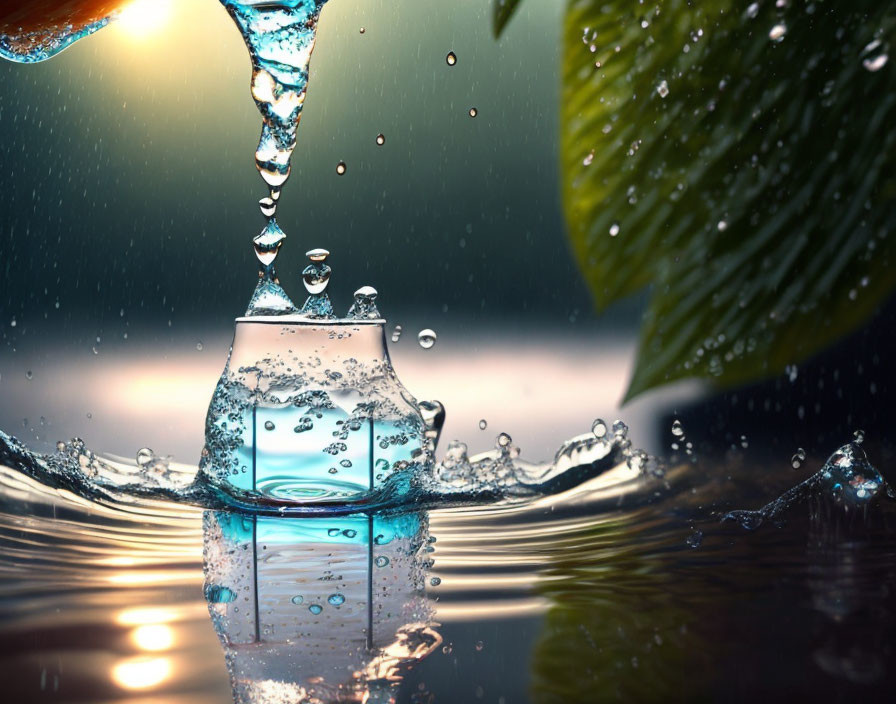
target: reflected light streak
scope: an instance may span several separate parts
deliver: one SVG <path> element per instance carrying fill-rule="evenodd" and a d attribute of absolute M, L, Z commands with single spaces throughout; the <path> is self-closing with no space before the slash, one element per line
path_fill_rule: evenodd
<path fill-rule="evenodd" d="M 114 665 L 110 673 L 113 681 L 122 688 L 132 690 L 139 690 L 152 688 L 161 684 L 170 678 L 173 670 L 170 658 L 153 658 L 139 657 L 122 661 Z"/>
<path fill-rule="evenodd" d="M 172 622 L 177 620 L 178 616 L 176 612 L 170 609 L 150 607 L 138 608 L 124 610 L 119 613 L 116 619 L 117 623 L 121 625 L 132 625 L 136 626 L 162 624 Z"/>
<path fill-rule="evenodd" d="M 175 641 L 175 634 L 173 629 L 167 625 L 157 624 L 148 624 L 139 626 L 135 628 L 131 635 L 134 644 L 141 650 L 154 652 L 167 650 L 171 649 Z"/>

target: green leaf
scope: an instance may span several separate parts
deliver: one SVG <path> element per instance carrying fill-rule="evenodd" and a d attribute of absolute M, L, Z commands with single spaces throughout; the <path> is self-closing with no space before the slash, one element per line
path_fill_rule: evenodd
<path fill-rule="evenodd" d="M 521 0 L 493 0 L 493 33 L 497 39 L 503 32 L 512 17 L 520 5 Z"/>
<path fill-rule="evenodd" d="M 892 5 L 869 0 L 776 6 L 772 1 L 753 6 L 722 0 L 694 3 L 672 0 L 645 7 L 623 0 L 570 0 L 565 21 L 561 151 L 564 207 L 572 247 L 599 309 L 650 285 L 651 298 L 642 328 L 637 364 L 626 399 L 659 385 L 687 377 L 707 377 L 720 386 L 733 386 L 777 374 L 861 325 L 894 289 L 896 242 L 896 78 L 894 60 L 878 65 L 893 41 L 896 13 Z"/>

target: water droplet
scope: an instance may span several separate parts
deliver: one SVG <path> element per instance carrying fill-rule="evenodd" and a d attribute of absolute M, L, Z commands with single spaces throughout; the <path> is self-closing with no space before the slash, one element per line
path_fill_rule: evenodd
<path fill-rule="evenodd" d="M 618 438 L 626 438 L 628 434 L 629 428 L 624 422 L 620 420 L 616 420 L 613 424 L 612 428 L 614 436 Z"/>
<path fill-rule="evenodd" d="M 769 32 L 769 39 L 773 41 L 778 42 L 782 41 L 786 34 L 787 30 L 785 23 L 780 23 L 773 26 Z"/>
<path fill-rule="evenodd" d="M 340 161 L 336 167 L 336 173 L 339 175 L 344 175 L 347 170 L 347 166 L 344 161 Z"/>
<path fill-rule="evenodd" d="M 391 341 L 396 344 L 400 339 L 402 332 L 402 326 L 396 325 L 391 336 Z"/>
<path fill-rule="evenodd" d="M 276 211 L 276 202 L 270 197 L 265 197 L 259 200 L 259 206 L 262 213 L 266 217 L 273 217 Z"/>
<path fill-rule="evenodd" d="M 450 66 L 454 66 L 457 62 L 457 55 L 452 51 L 447 54 L 446 59 L 446 63 Z"/>
<path fill-rule="evenodd" d="M 431 329 L 423 329 L 418 334 L 418 344 L 424 349 L 430 349 L 435 345 L 437 338 L 436 332 Z"/>
<path fill-rule="evenodd" d="M 347 529 L 342 531 L 343 535 L 351 539 L 357 536 L 357 531 L 353 529 Z"/>
<path fill-rule="evenodd" d="M 275 429 L 275 424 L 271 421 L 269 420 L 264 423 L 265 430 L 271 431 Z"/>
<path fill-rule="evenodd" d="M 687 546 L 693 549 L 699 548 L 702 543 L 704 535 L 702 531 L 696 530 L 691 534 L 689 535 L 685 542 L 686 542 Z"/>
<path fill-rule="evenodd" d="M 33 373 L 31 370 L 27 370 L 25 376 L 26 374 L 26 378 L 30 380 L 33 378 Z"/>
<path fill-rule="evenodd" d="M 672 434 L 677 437 L 681 439 L 684 435 L 684 430 L 682 425 L 680 421 L 676 419 L 673 423 L 671 429 Z"/>
<path fill-rule="evenodd" d="M 609 233 L 611 237 L 615 237 L 619 234 L 620 228 L 619 224 L 615 222 L 610 226 L 609 231 Z"/>
<path fill-rule="evenodd" d="M 328 602 L 332 605 L 337 606 L 342 605 L 345 601 L 345 596 L 339 593 L 335 593 L 328 597 Z"/>
<path fill-rule="evenodd" d="M 595 437 L 602 439 L 606 437 L 608 430 L 607 423 L 602 419 L 598 418 L 593 421 L 592 425 L 591 430 Z"/>
<path fill-rule="evenodd" d="M 313 426 L 313 420 L 307 416 L 300 419 L 299 423 L 293 429 L 295 433 L 301 433 L 310 430 Z"/>
<path fill-rule="evenodd" d="M 747 439 L 745 435 L 741 435 L 740 440 L 740 444 L 742 448 L 748 448 L 749 444 Z"/>
<path fill-rule="evenodd" d="M 480 640 L 475 643 L 475 650 L 478 651 L 482 651 L 484 647 L 484 642 Z"/>
<path fill-rule="evenodd" d="M 487 427 L 487 422 L 485 419 L 481 419 L 478 424 L 480 429 L 481 430 L 485 430 Z"/>
<path fill-rule="evenodd" d="M 435 587 L 440 585 L 442 581 L 439 577 L 432 577 L 430 580 L 430 584 Z"/>
<path fill-rule="evenodd" d="M 663 80 L 656 89 L 661 98 L 665 98 L 669 93 L 669 88 L 666 80 Z"/>
<path fill-rule="evenodd" d="M 268 222 L 260 233 L 253 239 L 253 243 L 258 261 L 264 266 L 269 266 L 273 263 L 286 236 L 273 217 Z"/>
<path fill-rule="evenodd" d="M 471 118 L 475 118 L 478 114 L 478 109 L 475 107 L 471 107 L 469 110 L 469 115 Z"/>
<path fill-rule="evenodd" d="M 747 17 L 751 19 L 757 17 L 759 9 L 759 4 L 754 2 L 747 7 L 746 12 Z"/>
<path fill-rule="evenodd" d="M 583 164 L 585 167 L 592 165 L 595 154 L 594 150 L 592 150 L 583 158 Z"/>
<path fill-rule="evenodd" d="M 381 146 L 385 144 L 386 139 L 384 134 L 381 133 L 377 135 L 376 140 L 376 144 Z"/>
<path fill-rule="evenodd" d="M 390 562 L 389 558 L 385 556 L 377 556 L 374 562 L 376 566 L 381 568 L 387 566 Z"/>
<path fill-rule="evenodd" d="M 335 528 L 330 528 L 332 529 L 328 529 L 328 536 L 333 537 L 337 536 L 338 535 L 342 533 L 341 529 Z"/>
<path fill-rule="evenodd" d="M 203 344 L 201 341 L 198 341 L 196 345 L 196 347 L 197 351 L 201 351 L 204 349 Z"/>
<path fill-rule="evenodd" d="M 150 449 L 146 447 L 139 449 L 136 455 L 136 461 L 137 465 L 142 467 L 148 465 L 152 461 L 154 457 L 154 452 Z"/>
<path fill-rule="evenodd" d="M 859 429 L 854 432 L 854 442 L 857 444 L 862 444 L 865 439 L 865 434 L 863 430 Z"/>
<path fill-rule="evenodd" d="M 322 612 L 323 608 L 321 605 L 315 604 L 311 604 L 308 608 L 311 613 L 315 615 L 319 615 Z"/>
<path fill-rule="evenodd" d="M 359 31 L 360 34 L 365 34 L 366 30 L 366 28 L 365 27 L 361 27 Z"/>
<path fill-rule="evenodd" d="M 512 438 L 506 433 L 501 432 L 496 439 L 496 446 L 501 449 L 506 448 L 510 446 L 512 442 Z"/>
<path fill-rule="evenodd" d="M 881 69 L 888 61 L 888 55 L 886 52 L 886 47 L 882 47 L 882 42 L 879 40 L 874 40 L 865 47 L 862 52 L 863 60 L 863 67 L 870 72 L 875 72 Z M 877 53 L 879 49 L 881 53 Z"/>
<path fill-rule="evenodd" d="M 297 595 L 293 597 L 292 596 L 291 602 L 296 605 L 301 605 L 304 601 L 304 597 L 301 595 Z"/>
<path fill-rule="evenodd" d="M 727 229 L 728 223 L 724 220 L 720 220 L 717 224 L 717 228 L 719 232 L 723 232 Z"/>

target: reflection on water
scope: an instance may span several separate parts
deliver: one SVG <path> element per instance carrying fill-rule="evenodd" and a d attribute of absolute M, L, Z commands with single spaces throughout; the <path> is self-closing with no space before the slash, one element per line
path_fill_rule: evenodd
<path fill-rule="evenodd" d="M 424 581 L 428 540 L 426 515 L 412 514 L 389 516 L 357 515 L 337 518 L 289 519 L 207 511 L 204 521 L 205 592 L 214 626 L 224 648 L 235 702 L 297 701 L 388 702 L 407 666 L 431 653 L 442 641 L 432 624 L 432 607 L 425 598 Z"/>

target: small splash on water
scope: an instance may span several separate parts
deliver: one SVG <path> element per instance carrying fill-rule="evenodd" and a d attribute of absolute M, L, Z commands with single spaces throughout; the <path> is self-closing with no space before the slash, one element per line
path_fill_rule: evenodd
<path fill-rule="evenodd" d="M 827 506 L 836 506 L 847 512 L 854 508 L 867 507 L 887 485 L 878 471 L 868 460 L 864 450 L 854 442 L 840 447 L 825 463 L 819 471 L 801 483 L 787 491 L 778 498 L 757 510 L 735 510 L 723 515 L 722 521 L 735 521 L 748 530 L 754 530 L 767 520 L 776 518 L 794 505 L 814 497 Z"/>

